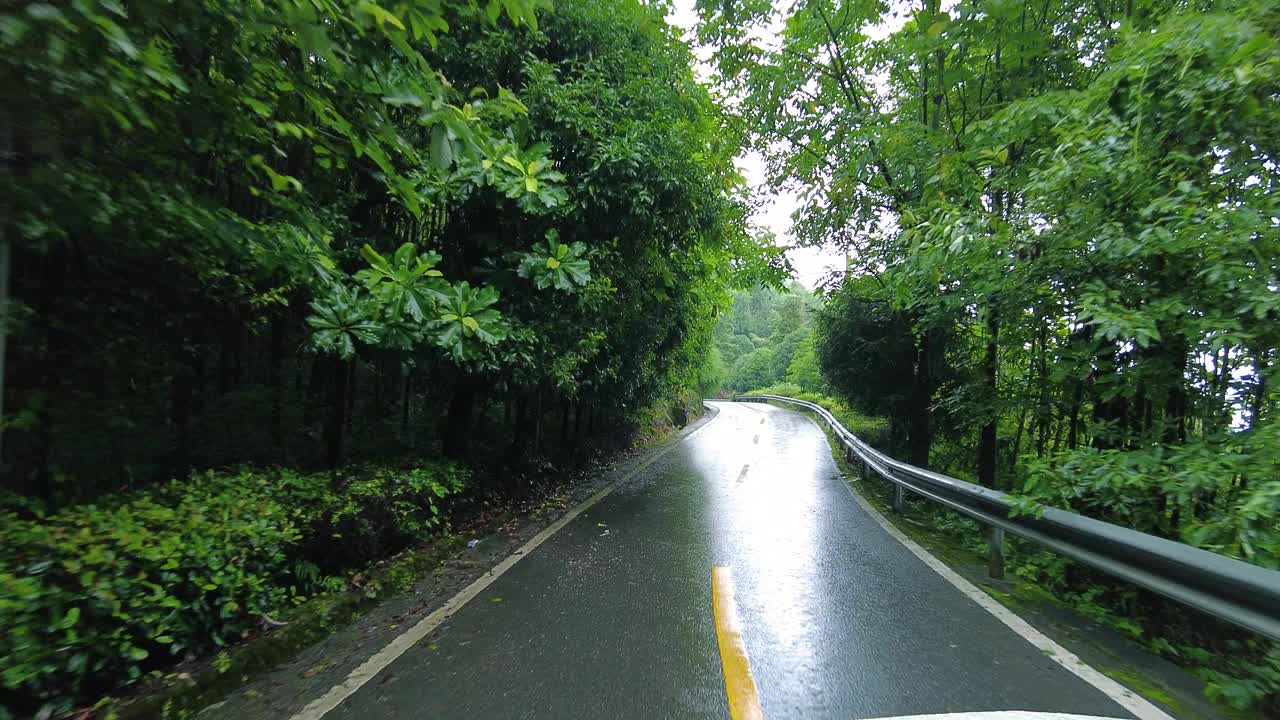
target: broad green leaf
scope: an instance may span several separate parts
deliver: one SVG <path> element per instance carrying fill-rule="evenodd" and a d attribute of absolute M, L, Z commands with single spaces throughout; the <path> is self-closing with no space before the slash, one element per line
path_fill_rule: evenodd
<path fill-rule="evenodd" d="M 431 152 L 432 160 L 436 167 L 442 170 L 448 169 L 453 164 L 454 158 L 453 146 L 449 138 L 448 129 L 443 125 L 438 125 L 432 128 L 431 139 Z"/>
<path fill-rule="evenodd" d="M 380 26 L 384 23 L 388 23 L 403 31 L 406 27 L 398 17 L 375 3 L 366 1 L 357 3 L 357 9 L 375 18 Z"/>

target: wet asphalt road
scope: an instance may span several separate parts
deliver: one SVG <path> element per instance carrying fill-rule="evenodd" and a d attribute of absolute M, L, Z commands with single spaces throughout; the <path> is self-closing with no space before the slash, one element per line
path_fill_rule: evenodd
<path fill-rule="evenodd" d="M 763 405 L 719 403 L 720 414 L 670 452 L 569 524 L 325 717 L 329 718 L 728 718 L 728 712 L 712 610 L 712 566 L 731 566 L 748 658 L 766 718 L 860 718 L 967 711 L 1034 710 L 1129 718 L 1118 705 L 1050 660 L 942 579 L 890 536 L 855 503 L 836 467 L 821 429 L 800 414 Z"/>

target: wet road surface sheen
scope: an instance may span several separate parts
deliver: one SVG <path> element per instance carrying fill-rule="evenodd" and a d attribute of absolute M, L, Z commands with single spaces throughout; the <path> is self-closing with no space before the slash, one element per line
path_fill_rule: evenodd
<path fill-rule="evenodd" d="M 764 405 L 719 403 L 720 414 L 671 452 L 578 517 L 326 716 L 330 718 L 725 718 L 729 717 L 712 610 L 711 573 L 714 566 L 731 567 L 742 634 L 764 715 L 769 718 L 864 718 L 967 711 L 1034 710 L 1128 718 L 1118 705 L 1053 662 L 947 583 L 883 530 L 851 497 L 818 426 L 796 413 Z"/>

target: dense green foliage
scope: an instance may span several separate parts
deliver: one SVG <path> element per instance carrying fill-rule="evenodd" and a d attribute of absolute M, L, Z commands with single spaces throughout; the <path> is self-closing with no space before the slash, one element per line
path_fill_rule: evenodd
<path fill-rule="evenodd" d="M 173 660 L 230 642 L 337 574 L 387 554 L 440 525 L 440 498 L 459 492 L 462 471 L 421 459 L 444 455 L 476 470 L 462 503 L 519 492 L 533 469 L 625 441 L 635 425 L 685 413 L 699 386 L 714 385 L 705 357 L 730 287 L 778 283 L 786 267 L 779 250 L 752 235 L 743 184 L 732 163 L 741 143 L 692 71 L 692 53 L 664 20 L 662 8 L 625 0 L 547 4 L 541 0 L 180 2 L 75 0 L 65 3 L 23 3 L 0 9 L 0 276 L 10 281 L 4 309 L 2 454 L 4 705 L 59 712 Z M 401 459 L 409 469 L 204 475 L 192 470 L 248 465 L 313 469 Z"/>
<path fill-rule="evenodd" d="M 130 3 L 85 0 L 58 7 L 43 3 L 11 8 L 0 19 L 8 148 L 3 235 L 13 253 L 3 457 L 10 490 L 57 505 L 219 464 L 247 461 L 337 465 L 345 460 L 441 449 L 452 457 L 495 457 L 470 441 L 479 434 L 513 460 L 572 451 L 589 429 L 625 426 L 635 411 L 693 388 L 726 286 L 776 278 L 781 256 L 748 235 L 747 210 L 732 159 L 739 144 L 690 70 L 691 55 L 656 10 L 631 1 L 572 3 L 536 12 L 534 2 L 414 2 Z"/>
<path fill-rule="evenodd" d="M 802 244 L 836 246 L 850 258 L 847 274 L 831 288 L 816 325 L 816 355 L 831 390 L 861 410 L 889 417 L 892 449 L 913 462 L 1270 567 L 1280 566 L 1280 492 L 1275 418 L 1280 208 L 1275 191 L 1280 120 L 1280 10 L 1269 2 L 1011 2 L 907 3 L 807 0 L 779 8 L 768 2 L 702 3 L 701 37 L 714 48 L 720 79 L 768 162 L 773 184 L 804 189 L 793 232 Z M 1228 630 L 1189 620 L 1157 599 L 1061 565 L 1044 567 L 1044 582 L 1092 590 L 1095 601 L 1142 620 L 1153 643 L 1166 631 L 1210 649 L 1210 655 L 1254 660 L 1257 674 L 1220 693 L 1241 706 L 1280 699 L 1274 654 Z M 775 42 L 757 39 L 770 26 L 781 28 Z"/>
<path fill-rule="evenodd" d="M 720 368 L 719 383 L 724 390 L 740 392 L 759 389 L 783 382 L 789 382 L 812 392 L 819 392 L 825 387 L 818 372 L 813 349 L 812 317 L 816 299 L 797 284 L 781 290 L 765 287 L 733 292 L 731 311 L 720 318 L 714 333 L 714 353 L 708 362 Z"/>
<path fill-rule="evenodd" d="M 80 505 L 29 520 L 7 512 L 0 516 L 0 622 L 7 630 L 0 639 L 0 671 L 4 679 L 3 705 L 17 712 L 67 712 L 78 699 L 89 699 L 182 658 L 214 650 L 267 627 L 271 620 L 315 592 L 347 586 L 336 574 L 400 549 L 442 522 L 442 501 L 462 490 L 469 472 L 455 465 L 420 463 L 411 468 L 367 467 L 344 473 L 241 472 L 197 475 L 105 503 Z"/>

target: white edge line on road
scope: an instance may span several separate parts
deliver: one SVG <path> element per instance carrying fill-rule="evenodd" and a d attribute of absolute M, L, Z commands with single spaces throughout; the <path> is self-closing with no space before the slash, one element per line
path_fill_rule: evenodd
<path fill-rule="evenodd" d="M 1077 656 L 1041 632 L 986 593 L 958 574 L 901 531 L 857 493 L 847 478 L 844 484 L 856 502 L 891 536 L 902 544 L 930 568 L 1025 640 L 1037 648 L 1067 670 L 1094 687 L 1141 720 L 1173 720 L 1175 719 L 1147 700 L 1087 664 Z M 809 420 L 822 429 L 813 419 L 806 415 Z"/>
<path fill-rule="evenodd" d="M 452 597 L 441 606 L 390 642 L 381 650 L 352 671 L 346 679 L 293 715 L 291 720 L 318 720 L 339 705 L 410 648 L 424 638 L 528 554 L 579 515 L 607 496 L 619 485 L 627 481 L 707 426 L 718 414 L 718 409 L 708 407 L 714 412 L 703 424 L 681 437 L 676 438 L 627 473 L 569 511 L 555 522 L 538 533 L 486 573 Z"/>
<path fill-rule="evenodd" d="M 980 712 L 943 712 L 939 715 L 904 715 L 893 717 L 879 717 L 873 720 L 1109 720 L 1104 717 L 1099 717 L 1095 715 L 1069 715 L 1064 712 L 1032 712 L 1017 710 L 996 710 Z"/>

